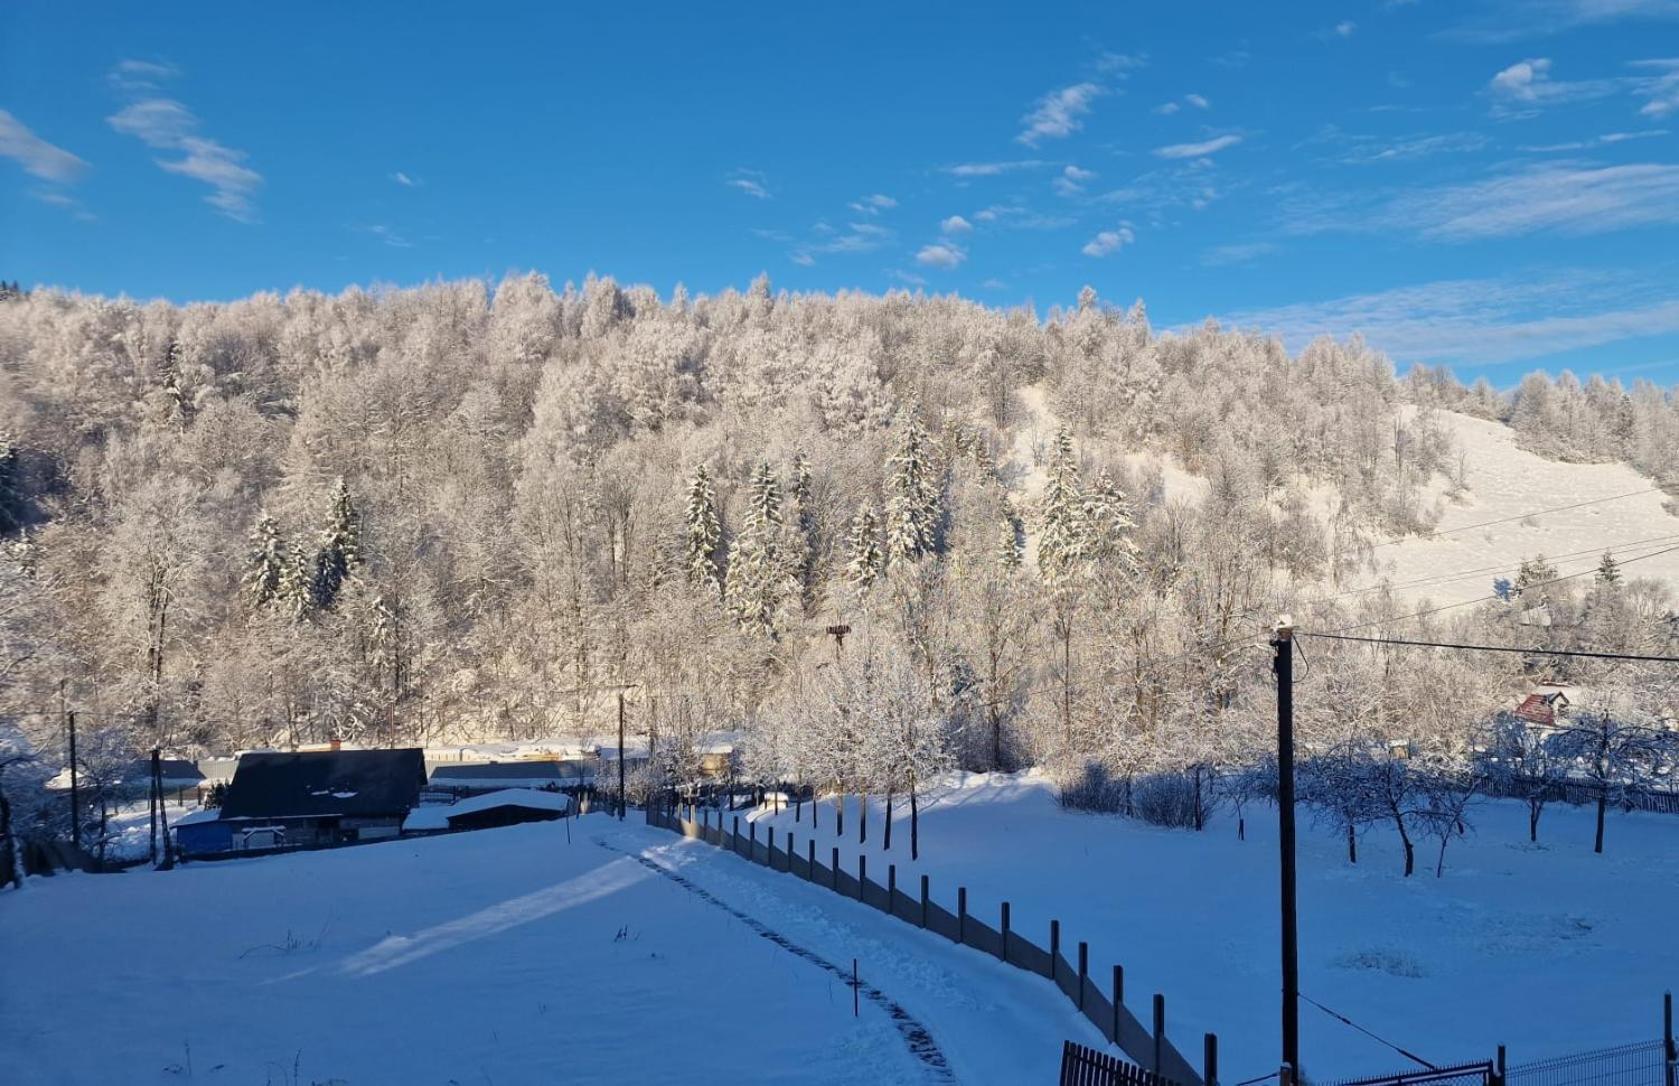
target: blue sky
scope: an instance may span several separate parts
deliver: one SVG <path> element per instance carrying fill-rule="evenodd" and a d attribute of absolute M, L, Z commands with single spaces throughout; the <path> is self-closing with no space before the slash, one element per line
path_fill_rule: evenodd
<path fill-rule="evenodd" d="M 558 283 L 594 272 L 670 290 L 716 291 L 767 271 L 777 288 L 953 291 L 994 303 L 1069 304 L 1085 283 L 1116 304 L 1143 298 L 1157 329 L 1217 319 L 1280 332 L 1294 348 L 1317 332 L 1362 332 L 1402 365 L 1421 360 L 1506 384 L 1535 367 L 1679 382 L 1679 0 L 1372 0 L 1332 3 L 694 5 L 74 4 L 13 0 L 0 15 L 0 277 L 143 298 L 226 299 L 259 290 L 423 281 L 537 268 Z"/>

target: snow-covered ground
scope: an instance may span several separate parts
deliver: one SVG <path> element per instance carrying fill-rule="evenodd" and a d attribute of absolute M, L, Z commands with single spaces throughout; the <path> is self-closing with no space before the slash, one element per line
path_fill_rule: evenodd
<path fill-rule="evenodd" d="M 0 1080 L 9 1083 L 421 1083 L 688 1082 L 1050 1082 L 1063 1040 L 1101 1041 L 1052 986 L 790 877 L 643 825 L 591 814 L 580 819 L 319 852 L 103 876 L 62 875 L 0 894 Z M 858 958 L 865 989 L 860 1018 L 843 975 Z"/>
<path fill-rule="evenodd" d="M 1300 845 L 1301 991 L 1366 1028 L 1438 1064 L 1488 1058 L 1502 1042 L 1515 1062 L 1658 1036 L 1661 992 L 1679 978 L 1679 942 L 1668 936 L 1679 913 L 1679 817 L 1612 814 L 1604 856 L 1592 854 L 1592 811 L 1553 804 L 1543 816 L 1538 847 L 1526 840 L 1525 806 L 1513 801 L 1489 801 L 1471 810 L 1472 835 L 1449 846 L 1444 877 L 1436 879 L 1429 844 L 1419 844 L 1418 875 L 1403 879 L 1395 832 L 1377 825 L 1363 837 L 1359 865 L 1348 865 L 1343 841 L 1303 819 Z M 995 926 L 1000 902 L 1011 901 L 1013 928 L 1047 946 L 1049 920 L 1061 919 L 1064 948 L 1088 940 L 1093 975 L 1106 979 L 1117 962 L 1126 969 L 1127 1005 L 1145 1023 L 1154 991 L 1167 996 L 1168 1034 L 1182 1053 L 1198 1062 L 1204 1031 L 1220 1034 L 1222 1078 L 1234 1082 L 1272 1071 L 1279 1057 L 1278 863 L 1274 809 L 1254 808 L 1247 814 L 1248 840 L 1237 841 L 1232 820 L 1220 817 L 1203 833 L 1158 829 L 1125 818 L 1064 812 L 1041 775 L 972 776 L 932 793 L 922 810 L 922 862 L 908 861 L 907 811 L 900 801 L 891 854 L 882 852 L 882 801 L 875 797 L 867 846 L 870 876 L 884 880 L 887 863 L 898 864 L 898 885 L 914 888 L 927 872 L 935 898 L 954 910 L 957 885 L 968 887 L 970 911 Z M 1408 1061 L 1307 1003 L 1300 1008 L 1306 1073 L 1323 1080 L 1402 1069 Z M 836 843 L 849 870 L 856 871 L 856 807 L 847 814 L 847 840 L 835 841 L 832 801 L 821 810 L 819 857 Z M 811 826 L 808 806 L 799 825 L 792 811 L 754 815 L 806 841 Z"/>
<path fill-rule="evenodd" d="M 1434 538 L 1413 538 L 1377 551 L 1384 573 L 1404 596 L 1452 603 L 1489 595 L 1494 576 L 1511 576 L 1522 559 L 1543 553 L 1565 574 L 1593 569 L 1606 548 L 1624 561 L 1679 545 L 1679 518 L 1668 514 L 1653 481 L 1625 464 L 1575 464 L 1545 459 L 1516 447 L 1514 430 L 1502 424 L 1444 411 L 1441 415 L 1463 456 L 1468 493 L 1460 503 L 1446 502 L 1438 533 Z M 1659 579 L 1679 588 L 1679 549 L 1627 566 L 1626 575 Z M 1465 526 L 1521 517 L 1525 513 L 1588 502 L 1597 504 L 1461 531 Z"/>

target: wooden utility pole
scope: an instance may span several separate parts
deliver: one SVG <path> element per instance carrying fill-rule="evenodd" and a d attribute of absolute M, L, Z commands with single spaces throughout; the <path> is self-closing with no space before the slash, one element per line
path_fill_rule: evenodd
<path fill-rule="evenodd" d="M 1275 652 L 1273 666 L 1277 682 L 1278 744 L 1278 801 L 1279 823 L 1282 996 L 1282 1064 L 1297 1076 L 1299 1068 L 1299 1000 L 1296 871 L 1295 791 L 1293 718 L 1292 620 L 1288 615 L 1280 616 L 1271 645 Z"/>
<path fill-rule="evenodd" d="M 149 860 L 154 866 L 157 862 L 157 810 L 160 799 L 159 775 L 160 752 L 158 748 L 154 748 L 151 753 L 148 768 L 149 825 L 150 830 Z"/>
<path fill-rule="evenodd" d="M 76 849 L 81 849 L 80 803 L 75 712 L 66 710 L 69 754 L 72 842 Z"/>
<path fill-rule="evenodd" d="M 617 697 L 618 721 L 618 771 L 619 783 L 618 812 L 619 820 L 623 821 L 625 817 L 626 794 L 626 769 L 627 753 L 625 749 L 625 699 L 623 691 L 619 691 Z"/>
<path fill-rule="evenodd" d="M 174 850 L 168 833 L 167 816 L 161 764 L 160 750 L 153 749 L 153 765 L 154 787 L 157 798 L 157 827 L 161 834 L 163 847 L 163 861 L 159 869 L 168 870 L 174 866 Z"/>

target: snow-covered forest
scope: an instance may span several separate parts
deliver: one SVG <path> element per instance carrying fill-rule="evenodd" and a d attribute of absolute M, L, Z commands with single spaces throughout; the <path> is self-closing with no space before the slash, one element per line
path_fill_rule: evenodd
<path fill-rule="evenodd" d="M 1441 411 L 1508 420 L 1527 449 L 1559 459 L 1625 460 L 1669 487 L 1679 483 L 1679 402 L 1669 390 L 1530 376 L 1512 396 L 1421 368 L 1398 378 L 1388 360 L 1357 341 L 1318 341 L 1293 358 L 1273 339 L 1209 327 L 1165 335 L 1087 290 L 1070 310 L 995 309 L 954 297 L 782 294 L 760 279 L 747 292 L 665 298 L 601 278 L 559 291 L 532 275 L 403 289 L 257 296 L 233 303 L 179 306 L 36 291 L 0 302 L 0 717 L 41 776 L 57 772 L 63 707 L 82 715 L 85 760 L 160 747 L 189 754 L 329 739 L 385 744 L 600 734 L 614 725 L 615 691 L 628 686 L 631 731 L 654 737 L 661 774 L 687 776 L 708 731 L 744 731 L 748 773 L 890 792 L 944 769 L 1049 767 L 1087 790 L 1153 773 L 1194 773 L 1257 763 L 1270 741 L 1273 689 L 1263 632 L 1280 612 L 1317 631 L 1373 622 L 1387 634 L 1652 653 L 1679 648 L 1670 591 L 1605 557 L 1599 575 L 1561 579 L 1540 555 L 1527 555 L 1504 598 L 1392 623 L 1427 606 L 1365 587 L 1380 544 L 1425 532 L 1462 489 L 1463 463 Z M 1585 683 L 1618 723 L 1674 716 L 1674 682 L 1620 661 L 1497 658 L 1319 641 L 1303 650 L 1320 686 L 1299 707 L 1304 740 L 1321 752 L 1406 744 L 1420 758 L 1463 759 L 1476 730 L 1538 678 Z"/>

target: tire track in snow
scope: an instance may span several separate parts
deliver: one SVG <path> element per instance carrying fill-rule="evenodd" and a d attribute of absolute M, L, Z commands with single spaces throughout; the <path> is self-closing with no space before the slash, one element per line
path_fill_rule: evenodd
<path fill-rule="evenodd" d="M 757 934 L 792 954 L 820 968 L 849 985 L 852 978 L 846 970 L 784 936 L 747 913 L 730 905 L 687 878 L 662 866 L 646 857 L 609 844 L 602 838 L 591 838 L 596 846 L 625 855 L 742 922 Z M 903 1038 L 908 1049 L 928 1070 L 933 1082 L 955 1082 L 947 1059 L 926 1027 L 898 1003 L 866 981 L 859 985 L 860 994 L 886 1013 Z"/>

